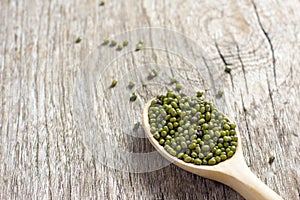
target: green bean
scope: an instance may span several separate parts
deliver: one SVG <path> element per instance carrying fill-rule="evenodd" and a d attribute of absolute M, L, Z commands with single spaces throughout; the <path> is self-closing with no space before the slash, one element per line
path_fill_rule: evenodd
<path fill-rule="evenodd" d="M 129 41 L 128 43 L 128 40 L 124 40 L 123 43 L 123 45 L 124 47 L 128 45 Z"/>
<path fill-rule="evenodd" d="M 154 137 L 166 150 L 170 154 L 185 162 L 192 163 L 196 165 L 215 165 L 232 157 L 236 151 L 238 138 L 235 131 L 236 125 L 230 121 L 221 113 L 215 109 L 214 105 L 203 98 L 203 93 L 197 93 L 197 97 L 191 97 L 175 93 L 169 89 L 166 95 L 159 95 L 156 99 L 152 101 L 149 110 L 149 118 L 150 130 Z M 181 90 L 182 86 L 178 82 L 175 90 Z M 150 75 L 154 77 L 158 74 Z M 177 87 L 180 85 L 180 89 Z"/>
<path fill-rule="evenodd" d="M 116 86 L 118 82 L 117 80 L 113 80 L 110 87 L 112 88 Z"/>

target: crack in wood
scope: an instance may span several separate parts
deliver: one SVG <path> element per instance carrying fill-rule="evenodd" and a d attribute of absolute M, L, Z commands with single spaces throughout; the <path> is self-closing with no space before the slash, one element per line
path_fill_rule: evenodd
<path fill-rule="evenodd" d="M 276 88 L 277 86 L 277 77 L 276 66 L 276 62 L 274 50 L 273 45 L 267 31 L 265 29 L 263 25 L 262 24 L 260 17 L 258 13 L 257 7 L 255 2 L 252 0 L 252 2 L 257 19 L 259 26 L 263 33 L 269 45 L 271 51 L 272 61 L 272 65 L 274 80 Z"/>
<path fill-rule="evenodd" d="M 214 91 L 212 92 L 216 93 L 216 88 L 214 79 L 210 69 L 207 63 L 205 58 L 203 56 L 202 58 L 204 63 L 207 70 L 208 70 L 209 76 L 210 81 L 212 85 Z"/>
<path fill-rule="evenodd" d="M 249 93 L 247 80 L 246 75 L 245 68 L 244 64 L 240 55 L 240 50 L 238 45 L 236 46 L 237 50 L 237 53 L 238 59 L 241 64 L 243 74 L 244 82 L 245 80 L 245 85 L 247 93 Z"/>
<path fill-rule="evenodd" d="M 242 91 L 240 91 L 241 99 L 241 101 L 243 109 L 243 115 L 246 126 L 246 131 L 249 139 L 249 143 L 252 144 L 253 140 L 252 142 L 252 137 L 251 137 L 249 125 L 247 119 L 247 108 L 246 110 L 244 100 L 243 98 Z M 251 151 L 254 156 L 254 152 L 253 154 L 254 151 L 252 147 L 252 145 L 246 145 L 247 148 L 249 153 L 250 153 L 250 149 L 251 147 Z M 251 166 L 252 164 L 251 159 L 249 159 L 249 165 Z M 251 157 L 253 156 L 248 156 Z"/>
<path fill-rule="evenodd" d="M 215 42 L 215 45 L 218 53 L 225 66 L 228 65 L 229 65 L 225 59 L 222 53 L 221 52 L 217 42 Z"/>
<path fill-rule="evenodd" d="M 230 65 L 232 65 L 226 61 L 225 58 L 221 52 L 221 51 L 217 43 L 215 41 L 215 45 L 218 53 L 225 66 Z M 234 89 L 234 85 L 233 78 L 231 72 L 229 72 L 231 84 L 233 91 Z"/>

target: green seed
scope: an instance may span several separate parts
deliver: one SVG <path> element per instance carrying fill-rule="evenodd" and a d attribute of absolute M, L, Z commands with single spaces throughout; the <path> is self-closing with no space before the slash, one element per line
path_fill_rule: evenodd
<path fill-rule="evenodd" d="M 218 90 L 218 96 L 219 98 L 223 96 L 224 93 L 223 90 Z"/>
<path fill-rule="evenodd" d="M 148 75 L 148 79 L 150 80 L 154 78 L 158 75 L 158 72 L 156 70 L 152 70 Z"/>
<path fill-rule="evenodd" d="M 231 151 L 236 152 L 236 146 L 232 146 L 230 147 Z"/>
<path fill-rule="evenodd" d="M 182 157 L 183 159 L 184 153 L 179 153 L 177 156 L 177 158 L 181 159 Z"/>
<path fill-rule="evenodd" d="M 135 130 L 139 129 L 139 128 L 141 124 L 142 123 L 138 122 L 134 124 L 133 130 Z"/>
<path fill-rule="evenodd" d="M 178 108 L 178 106 L 176 102 L 174 101 L 172 102 L 171 103 L 172 107 L 174 108 Z"/>
<path fill-rule="evenodd" d="M 217 139 L 221 137 L 221 133 L 219 131 L 215 131 L 215 134 L 214 132 L 216 139 L 217 137 Z"/>
<path fill-rule="evenodd" d="M 185 158 L 184 157 L 184 162 L 188 162 L 187 163 L 191 162 L 191 157 L 189 156 Z"/>
<path fill-rule="evenodd" d="M 113 47 L 117 45 L 117 42 L 114 40 L 112 40 L 110 44 L 111 47 Z"/>
<path fill-rule="evenodd" d="M 167 136 L 167 132 L 166 131 L 162 131 L 161 134 L 162 137 L 166 137 Z"/>
<path fill-rule="evenodd" d="M 173 129 L 173 125 L 170 121 L 167 125 L 169 129 Z"/>
<path fill-rule="evenodd" d="M 118 82 L 117 80 L 113 80 L 110 87 L 112 88 L 116 86 Z"/>
<path fill-rule="evenodd" d="M 176 120 L 176 117 L 172 117 L 171 119 L 170 117 L 170 122 L 172 122 L 172 123 L 176 122 L 177 118 Z"/>
<path fill-rule="evenodd" d="M 136 46 L 136 51 L 140 51 L 142 49 L 143 45 L 144 44 L 138 43 Z"/>
<path fill-rule="evenodd" d="M 224 72 L 225 71 L 227 73 L 231 73 L 231 67 L 229 66 L 225 66 Z"/>
<path fill-rule="evenodd" d="M 117 48 L 118 51 L 120 51 L 124 48 L 123 47 L 122 45 L 118 45 Z"/>
<path fill-rule="evenodd" d="M 229 136 L 224 136 L 224 138 L 223 138 L 225 142 L 227 142 L 231 141 L 231 137 Z"/>
<path fill-rule="evenodd" d="M 215 158 L 217 163 L 221 162 L 221 157 L 220 156 L 216 156 Z"/>
<path fill-rule="evenodd" d="M 237 142 L 238 138 L 237 136 L 233 136 L 232 139 L 233 141 Z"/>
<path fill-rule="evenodd" d="M 165 144 L 164 149 L 168 151 L 169 150 L 172 148 L 168 145 L 166 145 Z"/>
<path fill-rule="evenodd" d="M 184 159 L 189 156 L 188 154 L 184 154 L 182 158 Z"/>
<path fill-rule="evenodd" d="M 181 151 L 181 149 L 182 149 L 180 145 L 177 145 L 176 148 L 177 151 Z"/>
<path fill-rule="evenodd" d="M 75 43 L 80 43 L 82 39 L 79 37 L 75 40 Z"/>
<path fill-rule="evenodd" d="M 215 165 L 216 164 L 216 160 L 213 156 L 213 158 L 211 158 L 208 162 L 209 165 Z"/>
<path fill-rule="evenodd" d="M 220 133 L 222 137 L 226 136 L 226 132 L 224 131 L 220 131 Z"/>
<path fill-rule="evenodd" d="M 205 157 L 203 153 L 199 153 L 199 158 L 202 159 Z"/>
<path fill-rule="evenodd" d="M 132 93 L 132 96 L 130 97 L 130 101 L 134 101 L 138 98 L 137 97 L 136 93 Z"/>
<path fill-rule="evenodd" d="M 178 83 L 177 83 L 175 87 L 177 91 L 181 90 L 182 89 L 182 85 Z"/>
<path fill-rule="evenodd" d="M 223 128 L 226 130 L 230 130 L 231 127 L 227 124 L 227 123 L 223 125 Z"/>
<path fill-rule="evenodd" d="M 107 39 L 104 39 L 102 44 L 105 45 L 109 44 L 110 41 L 109 38 L 105 38 Z"/>
<path fill-rule="evenodd" d="M 189 146 L 190 149 L 195 149 L 197 145 L 196 143 L 191 143 Z"/>
<path fill-rule="evenodd" d="M 204 118 L 201 118 L 198 123 L 200 124 L 200 125 L 205 123 L 206 122 Z"/>
<path fill-rule="evenodd" d="M 204 135 L 203 138 L 203 140 L 209 140 L 210 139 L 210 135 Z"/>
<path fill-rule="evenodd" d="M 168 135 L 164 138 L 167 140 L 171 140 L 173 138 L 169 135 Z"/>
<path fill-rule="evenodd" d="M 156 132 L 156 128 L 155 127 L 151 127 L 150 130 L 151 133 L 155 133 Z"/>
<path fill-rule="evenodd" d="M 203 91 L 198 91 L 197 93 L 197 97 L 202 97 L 204 93 Z"/>
<path fill-rule="evenodd" d="M 232 157 L 234 153 L 233 151 L 229 151 L 227 154 L 228 157 Z"/>
<path fill-rule="evenodd" d="M 179 126 L 178 122 L 174 122 L 173 125 L 173 127 L 177 128 Z"/>
<path fill-rule="evenodd" d="M 194 161 L 195 164 L 197 165 L 201 165 L 202 163 L 202 161 L 198 158 L 197 157 Z"/>
<path fill-rule="evenodd" d="M 191 155 L 194 159 L 195 158 L 199 155 L 195 152 L 192 152 Z"/>
<path fill-rule="evenodd" d="M 135 83 L 132 81 L 130 81 L 128 86 L 130 90 L 131 89 L 135 86 Z"/>
<path fill-rule="evenodd" d="M 191 111 L 192 114 L 194 114 L 198 111 L 194 108 L 192 108 Z"/>
<path fill-rule="evenodd" d="M 206 159 L 209 159 L 213 157 L 213 153 L 209 153 L 206 155 Z"/>
<path fill-rule="evenodd" d="M 157 140 L 160 138 L 160 134 L 156 133 L 152 135 L 154 136 L 153 137 Z"/>
<path fill-rule="evenodd" d="M 170 79 L 171 84 L 173 84 L 177 82 L 176 77 L 175 79 L 174 77 Z"/>
<path fill-rule="evenodd" d="M 165 141 L 162 137 L 159 141 L 159 144 L 162 145 L 166 142 Z"/>
<path fill-rule="evenodd" d="M 170 152 L 169 152 L 172 156 L 176 156 L 177 154 L 175 150 L 170 150 Z"/>
<path fill-rule="evenodd" d="M 165 145 L 170 145 L 171 141 L 170 140 L 166 140 L 165 143 Z"/>
<path fill-rule="evenodd" d="M 206 123 L 205 122 L 202 126 L 202 130 L 206 130 L 209 129 L 209 125 Z"/>
<path fill-rule="evenodd" d="M 207 112 L 205 116 L 206 121 L 209 121 L 211 119 L 211 115 L 210 112 Z"/>
<path fill-rule="evenodd" d="M 100 1 L 99 6 L 104 6 L 105 5 L 105 1 Z"/>
<path fill-rule="evenodd" d="M 187 147 L 187 143 L 185 142 L 181 142 L 181 145 L 182 149 L 186 149 Z"/>
<path fill-rule="evenodd" d="M 222 161 L 226 160 L 227 158 L 227 156 L 225 155 L 221 155 L 220 157 Z"/>
<path fill-rule="evenodd" d="M 236 128 L 236 124 L 232 124 L 230 125 L 231 129 L 235 129 Z"/>
<path fill-rule="evenodd" d="M 185 153 L 189 155 L 190 155 L 192 151 L 189 149 L 185 149 Z"/>
<path fill-rule="evenodd" d="M 218 148 L 215 152 L 216 155 L 220 155 L 222 151 L 219 149 Z"/>
<path fill-rule="evenodd" d="M 129 44 L 128 40 L 124 40 L 126 41 L 123 41 L 123 46 L 125 47 Z"/>
<path fill-rule="evenodd" d="M 274 156 L 270 156 L 269 159 L 268 163 L 271 164 L 274 162 L 275 158 Z"/>
<path fill-rule="evenodd" d="M 223 145 L 225 148 L 229 147 L 229 143 L 228 142 L 224 142 Z"/>
<path fill-rule="evenodd" d="M 203 145 L 202 148 L 203 151 L 209 151 L 210 149 L 209 145 Z"/>
<path fill-rule="evenodd" d="M 204 106 L 202 106 L 201 108 L 200 106 L 200 111 L 201 113 L 205 113 L 206 110 Z"/>

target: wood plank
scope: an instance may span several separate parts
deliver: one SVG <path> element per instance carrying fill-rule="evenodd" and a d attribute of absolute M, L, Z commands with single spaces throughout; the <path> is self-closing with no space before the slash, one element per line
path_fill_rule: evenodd
<path fill-rule="evenodd" d="M 142 137 L 142 130 L 129 134 L 135 122 L 140 120 L 140 112 L 144 102 L 159 92 L 158 86 L 165 89 L 170 76 L 177 75 L 189 93 L 199 88 L 210 89 L 209 94 L 218 89 L 224 90 L 224 97 L 215 100 L 216 105 L 237 122 L 243 138 L 244 152 L 247 163 L 256 175 L 285 199 L 300 199 L 299 140 L 298 128 L 300 119 L 299 104 L 300 95 L 299 40 L 299 1 L 282 2 L 267 1 L 191 1 L 169 1 L 131 0 L 125 1 L 107 0 L 105 6 L 99 6 L 99 2 L 90 0 L 80 1 L 27 1 L 2 1 L 0 5 L 0 95 L 0 199 L 207 199 L 244 199 L 226 186 L 188 173 L 171 164 L 157 170 L 141 173 L 132 173 L 111 168 L 99 161 L 93 150 L 101 150 L 98 142 L 114 141 L 118 146 L 114 149 L 104 148 L 106 152 L 117 151 L 122 147 L 127 151 L 144 153 L 154 151 L 148 141 Z M 156 31 L 144 33 L 143 38 L 137 38 L 136 30 L 140 27 L 165 27 L 166 34 L 173 30 L 182 35 L 169 42 L 170 36 L 160 40 Z M 104 38 L 112 36 L 130 39 L 130 45 L 119 52 L 100 44 Z M 125 88 L 130 79 L 135 79 L 139 98 L 134 104 L 127 101 L 132 91 Z M 147 79 L 144 70 L 148 67 L 158 67 L 161 74 L 152 82 Z M 213 70 L 214 84 L 209 84 L 210 78 L 197 73 L 201 67 Z M 145 40 L 145 49 L 139 52 L 132 52 L 138 39 Z M 113 78 L 120 80 L 118 86 L 112 90 L 107 89 Z M 231 75 L 223 72 L 225 65 L 233 66 Z M 145 163 L 137 163 L 137 169 L 146 169 Z M 134 159 L 119 157 L 119 163 Z M 270 165 L 268 160 L 272 154 L 276 160 Z M 86 110 L 82 114 L 83 100 L 86 100 Z M 82 42 L 75 44 L 76 37 L 82 37 Z M 119 125 L 128 125 L 122 131 Z M 193 62 L 200 65 L 193 69 Z M 164 164 L 158 157 L 157 164 Z M 156 45 L 161 49 L 150 49 Z M 102 139 L 103 133 L 109 133 Z M 190 45 L 199 44 L 197 48 Z M 99 71 L 108 66 L 104 72 Z"/>

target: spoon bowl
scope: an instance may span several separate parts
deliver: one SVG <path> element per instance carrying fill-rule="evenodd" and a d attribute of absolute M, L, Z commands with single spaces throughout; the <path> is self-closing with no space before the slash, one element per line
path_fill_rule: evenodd
<path fill-rule="evenodd" d="M 243 155 L 241 138 L 238 130 L 235 131 L 238 137 L 238 142 L 237 149 L 234 155 L 230 158 L 226 160 L 215 165 L 208 166 L 206 165 L 196 165 L 192 163 L 187 163 L 181 160 L 176 157 L 169 154 L 159 143 L 153 136 L 150 130 L 148 112 L 152 102 L 153 98 L 145 104 L 143 111 L 143 117 L 142 121 L 144 130 L 150 142 L 154 147 L 161 155 L 172 163 L 185 170 L 205 178 L 211 179 L 222 183 L 229 186 L 242 195 L 245 199 L 254 200 L 254 199 L 261 200 L 281 200 L 282 198 L 275 192 L 257 178 L 255 174 L 253 174 L 249 168 L 246 163 Z"/>

